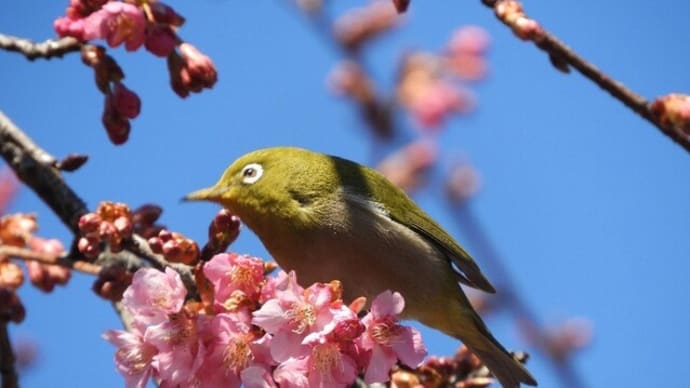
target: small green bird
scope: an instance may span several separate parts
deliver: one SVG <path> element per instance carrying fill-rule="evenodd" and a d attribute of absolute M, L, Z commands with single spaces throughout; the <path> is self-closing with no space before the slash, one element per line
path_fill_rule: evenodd
<path fill-rule="evenodd" d="M 459 339 L 486 364 L 505 388 L 519 387 L 521 383 L 536 385 L 536 381 L 524 367 L 514 359 L 492 335 L 472 306 L 458 283 L 494 293 L 493 287 L 467 252 L 402 191 L 373 169 L 341 158 L 290 147 L 276 147 L 254 151 L 234 161 L 214 186 L 191 193 L 184 199 L 213 201 L 220 204 L 238 216 L 257 235 L 280 266 L 287 271 L 295 269 L 303 285 L 340 279 L 344 288 L 344 300 L 348 302 L 363 295 L 369 300 L 385 290 L 399 291 L 406 300 L 403 315 Z"/>

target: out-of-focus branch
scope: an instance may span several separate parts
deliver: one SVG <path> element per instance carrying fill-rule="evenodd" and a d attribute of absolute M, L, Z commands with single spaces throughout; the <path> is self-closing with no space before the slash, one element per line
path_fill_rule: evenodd
<path fill-rule="evenodd" d="M 15 172 L 20 180 L 35 191 L 73 233 L 78 236 L 78 219 L 87 212 L 86 206 L 79 196 L 65 183 L 59 172 L 55 167 L 56 159 L 43 150 L 34 143 L 0 110 L 0 153 L 7 163 Z"/>
<path fill-rule="evenodd" d="M 3 320 L 0 320 L 0 375 L 2 379 L 2 388 L 18 388 L 18 376 L 15 365 L 15 357 L 8 333 L 7 321 Z"/>
<path fill-rule="evenodd" d="M 36 261 L 44 264 L 53 265 L 58 265 L 76 270 L 77 271 L 93 275 L 97 275 L 101 272 L 101 267 L 97 265 L 83 261 L 71 260 L 65 257 L 61 256 L 56 257 L 53 255 L 24 248 L 6 245 L 0 245 L 0 257 L 11 257 L 26 260 Z"/>
<path fill-rule="evenodd" d="M 483 227 L 472 211 L 471 206 L 466 200 L 452 205 L 457 214 L 455 218 L 465 232 L 469 241 L 473 243 L 476 249 L 476 256 L 481 258 L 482 263 L 492 271 L 493 278 L 498 290 L 497 295 L 501 298 L 502 306 L 513 312 L 520 328 L 529 339 L 536 345 L 538 349 L 551 363 L 558 376 L 561 380 L 564 387 L 577 388 L 586 386 L 569 361 L 552 353 L 549 338 L 546 331 L 540 324 L 537 315 L 521 294 L 509 271 L 504 265 L 504 261 L 494 247 Z"/>
<path fill-rule="evenodd" d="M 520 39 L 532 41 L 538 47 L 547 53 L 553 65 L 562 72 L 569 73 L 569 66 L 574 68 L 588 79 L 596 84 L 636 113 L 654 125 L 663 133 L 687 151 L 690 152 L 690 138 L 681 130 L 670 125 L 665 125 L 660 118 L 652 113 L 649 101 L 626 87 L 621 83 L 613 79 L 579 55 L 553 35 L 545 30 L 533 19 L 528 18 L 523 11 L 519 2 L 512 0 L 482 0 L 483 4 L 493 9 L 499 19 L 506 25 L 511 28 Z"/>
<path fill-rule="evenodd" d="M 3 34 L 0 34 L 0 49 L 21 53 L 29 60 L 34 60 L 38 58 L 49 59 L 56 57 L 61 57 L 65 54 L 73 52 L 78 52 L 83 44 L 76 39 L 71 37 L 66 37 L 58 39 L 50 39 L 43 42 L 37 43 L 30 40 Z"/>

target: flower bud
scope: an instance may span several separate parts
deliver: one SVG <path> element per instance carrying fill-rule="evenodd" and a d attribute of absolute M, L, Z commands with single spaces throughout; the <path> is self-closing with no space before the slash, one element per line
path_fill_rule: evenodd
<path fill-rule="evenodd" d="M 17 264 L 6 259 L 0 261 L 0 288 L 5 288 L 15 290 L 20 287 L 23 283 L 24 279 L 23 273 L 21 269 Z"/>
<path fill-rule="evenodd" d="M 125 87 L 123 83 L 119 82 L 115 82 L 114 84 L 111 103 L 113 104 L 113 109 L 117 110 L 117 113 L 129 119 L 133 119 L 139 115 L 141 108 L 141 101 L 137 94 Z"/>

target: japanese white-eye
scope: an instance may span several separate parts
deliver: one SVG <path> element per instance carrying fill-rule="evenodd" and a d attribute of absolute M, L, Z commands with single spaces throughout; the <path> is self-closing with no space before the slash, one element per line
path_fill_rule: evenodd
<path fill-rule="evenodd" d="M 536 381 L 524 367 L 514 359 L 492 335 L 471 305 L 458 283 L 493 293 L 494 289 L 469 254 L 446 232 L 402 191 L 373 169 L 341 158 L 290 147 L 276 147 L 254 151 L 239 158 L 229 166 L 215 186 L 188 194 L 186 200 L 206 200 L 218 203 L 237 215 L 261 240 L 269 252 L 285 271 L 294 270 L 303 284 L 340 280 L 344 288 L 343 299 L 347 302 L 364 295 L 369 301 L 384 290 L 399 291 L 405 299 L 404 317 L 414 319 L 459 339 L 486 364 L 504 387 L 519 387 L 520 383 L 536 385 Z"/>

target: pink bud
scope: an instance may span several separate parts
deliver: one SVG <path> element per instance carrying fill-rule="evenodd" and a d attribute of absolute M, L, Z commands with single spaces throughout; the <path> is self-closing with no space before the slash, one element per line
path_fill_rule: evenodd
<path fill-rule="evenodd" d="M 111 102 L 115 110 L 121 115 L 129 119 L 133 119 L 139 115 L 141 107 L 141 101 L 137 94 L 128 89 L 120 82 L 115 82 L 114 85 Z"/>
<path fill-rule="evenodd" d="M 182 43 L 179 47 L 180 53 L 185 62 L 184 69 L 188 72 L 187 87 L 194 92 L 198 92 L 205 88 L 211 88 L 217 82 L 217 72 L 215 66 L 208 56 L 203 54 L 194 46 L 188 43 Z M 183 79 L 187 78 L 183 75 Z"/>
<path fill-rule="evenodd" d="M 166 24 L 174 26 L 181 26 L 185 21 L 184 17 L 180 15 L 170 6 L 159 1 L 149 3 L 150 5 L 153 16 L 156 22 L 163 24 Z"/>
<path fill-rule="evenodd" d="M 178 40 L 177 34 L 168 26 L 161 24 L 156 24 L 147 29 L 147 33 L 146 37 L 145 46 L 148 51 L 159 57 L 167 57 L 174 50 Z M 157 5 L 161 3 L 153 3 Z"/>

